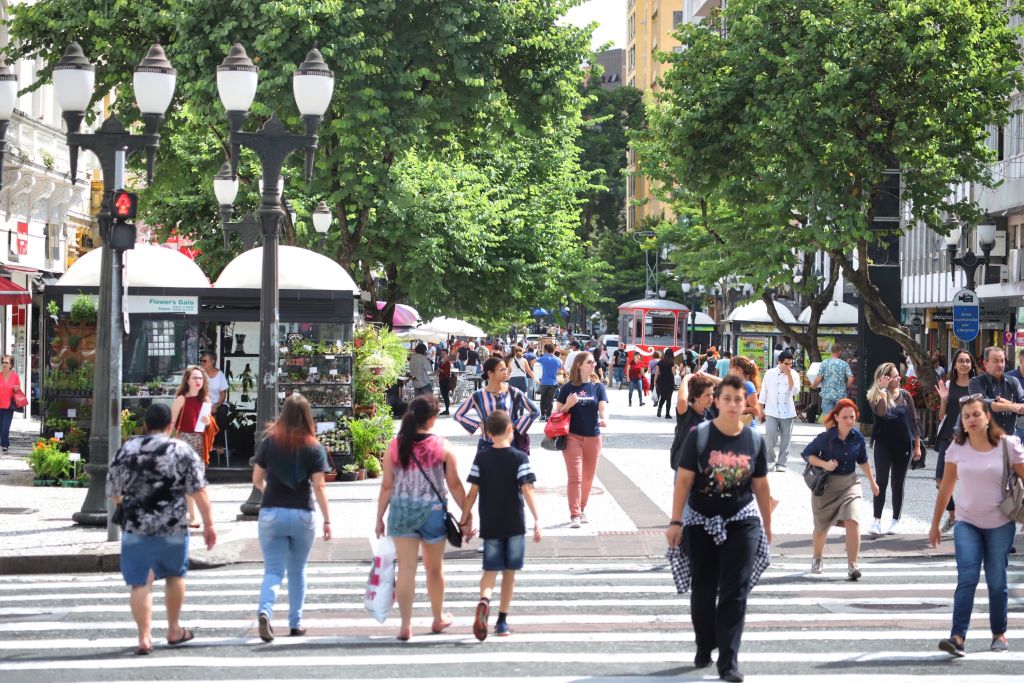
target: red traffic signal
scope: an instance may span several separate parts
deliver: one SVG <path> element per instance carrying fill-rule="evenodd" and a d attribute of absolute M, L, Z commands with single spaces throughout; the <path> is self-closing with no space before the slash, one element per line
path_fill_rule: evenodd
<path fill-rule="evenodd" d="M 113 215 L 116 220 L 122 221 L 134 219 L 137 213 L 138 199 L 136 194 L 122 190 L 119 190 L 114 193 L 113 200 Z"/>

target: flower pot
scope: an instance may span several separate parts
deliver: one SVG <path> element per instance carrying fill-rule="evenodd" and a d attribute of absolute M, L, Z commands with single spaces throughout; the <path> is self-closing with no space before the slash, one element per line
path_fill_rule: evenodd
<path fill-rule="evenodd" d="M 337 474 L 338 481 L 355 481 L 357 477 L 357 472 L 341 472 Z"/>
<path fill-rule="evenodd" d="M 357 475 L 356 480 L 361 481 L 366 479 L 367 473 L 365 468 L 359 468 L 356 473 Z"/>
<path fill-rule="evenodd" d="M 335 471 L 330 471 L 325 473 L 324 477 L 326 482 L 333 482 L 337 479 L 338 473 Z"/>
<path fill-rule="evenodd" d="M 56 479 L 33 479 L 33 486 L 41 487 L 46 486 L 54 486 L 58 483 Z"/>
<path fill-rule="evenodd" d="M 77 479 L 63 479 L 59 480 L 60 487 L 73 488 L 81 488 L 87 486 L 87 482 Z"/>
<path fill-rule="evenodd" d="M 380 470 L 367 470 L 367 478 L 373 479 L 376 478 L 380 477 Z"/>
<path fill-rule="evenodd" d="M 373 418 L 377 412 L 377 406 L 373 404 L 368 405 L 357 405 L 353 410 L 353 416 L 358 417 L 362 415 L 366 415 Z"/>

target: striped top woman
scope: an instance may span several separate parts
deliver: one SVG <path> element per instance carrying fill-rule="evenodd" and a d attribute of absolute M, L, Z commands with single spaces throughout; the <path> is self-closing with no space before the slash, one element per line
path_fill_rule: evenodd
<path fill-rule="evenodd" d="M 472 394 L 456 411 L 453 418 L 471 434 L 480 429 L 481 435 L 478 444 L 478 452 L 489 446 L 492 440 L 481 428 L 490 413 L 496 410 L 503 410 L 511 416 L 515 433 L 514 447 L 529 452 L 529 440 L 527 432 L 540 413 L 536 405 L 520 390 L 507 385 L 508 369 L 504 361 L 498 357 L 491 357 L 484 363 L 482 373 L 485 383 L 483 387 Z"/>

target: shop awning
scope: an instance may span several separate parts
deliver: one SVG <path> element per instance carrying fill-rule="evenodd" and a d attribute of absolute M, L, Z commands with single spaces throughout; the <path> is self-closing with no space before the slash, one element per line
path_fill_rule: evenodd
<path fill-rule="evenodd" d="M 8 279 L 0 278 L 0 305 L 20 305 L 31 304 L 32 300 L 31 294 L 26 290 Z"/>

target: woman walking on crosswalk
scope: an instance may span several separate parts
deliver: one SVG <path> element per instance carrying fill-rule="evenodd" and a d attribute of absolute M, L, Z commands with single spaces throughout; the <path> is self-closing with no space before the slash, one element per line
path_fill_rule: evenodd
<path fill-rule="evenodd" d="M 330 540 L 332 533 L 329 507 L 325 489 L 325 473 L 329 468 L 325 450 L 318 441 L 309 402 L 302 395 L 292 394 L 283 403 L 279 417 L 268 429 L 257 450 L 253 469 L 252 482 L 263 494 L 258 524 L 259 541 L 264 560 L 264 573 L 259 597 L 258 618 L 259 635 L 264 642 L 275 640 L 271 622 L 275 600 L 287 571 L 288 582 L 290 636 L 301 636 L 305 634 L 302 621 L 306 584 L 306 566 L 315 536 L 314 495 L 323 516 L 323 539 Z"/>
<path fill-rule="evenodd" d="M 958 580 L 953 602 L 953 621 L 950 637 L 939 642 L 939 649 L 956 657 L 965 657 L 964 644 L 973 609 L 974 597 L 983 564 L 988 591 L 990 625 L 992 636 L 990 649 L 996 653 L 1008 650 L 1006 635 L 1008 620 L 1008 557 L 1016 526 L 999 508 L 1003 498 L 1004 465 L 1008 462 L 1018 476 L 1024 478 L 1024 448 L 1018 438 L 1006 435 L 994 421 L 989 407 L 981 394 L 973 394 L 961 399 L 961 428 L 946 452 L 945 467 L 929 534 L 930 545 L 937 547 L 941 540 L 940 524 L 943 512 L 955 486 L 957 490 L 957 520 L 953 529 Z"/>
<path fill-rule="evenodd" d="M 839 525 L 845 529 L 849 579 L 856 582 L 862 575 L 858 565 L 860 542 L 859 517 L 859 502 L 861 498 L 861 486 L 856 473 L 857 465 L 864 472 L 873 495 L 878 495 L 879 490 L 868 461 L 865 438 L 855 427 L 859 414 L 855 403 L 846 397 L 836 402 L 833 408 L 825 417 L 826 430 L 817 436 L 800 454 L 811 465 L 823 468 L 829 472 L 827 488 L 819 495 L 812 494 L 811 498 L 814 526 L 812 537 L 812 574 L 823 574 L 823 553 L 829 528 Z"/>
<path fill-rule="evenodd" d="M 761 434 L 742 423 L 741 417 L 745 404 L 744 380 L 729 374 L 718 386 L 716 402 L 720 416 L 709 422 L 703 422 L 686 438 L 677 471 L 672 506 L 672 516 L 666 535 L 670 548 L 680 547 L 681 557 L 677 587 L 681 592 L 691 590 L 690 612 L 696 638 L 697 651 L 694 663 L 697 668 L 710 666 L 714 648 L 719 650 L 717 666 L 721 680 L 739 682 L 745 678 L 738 668 L 738 652 L 743 631 L 748 595 L 769 563 L 769 544 L 771 540 L 771 499 L 768 481 L 767 451 Z"/>

